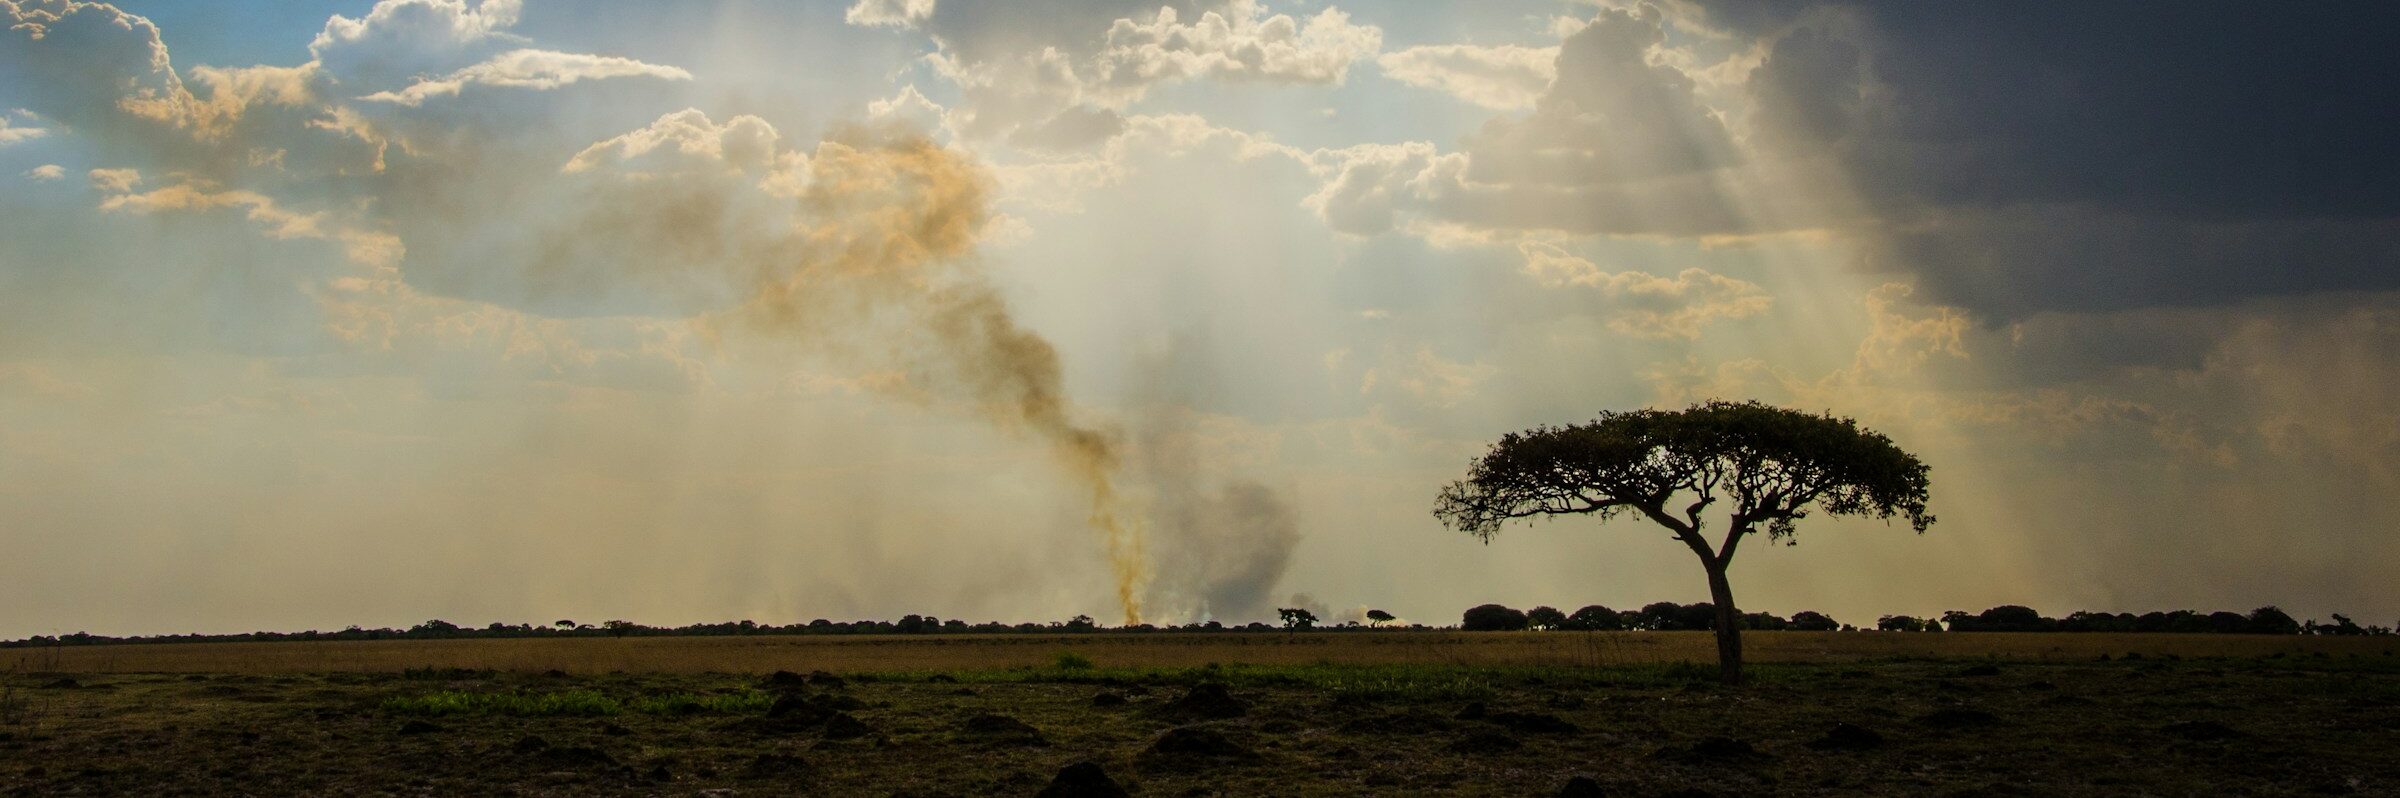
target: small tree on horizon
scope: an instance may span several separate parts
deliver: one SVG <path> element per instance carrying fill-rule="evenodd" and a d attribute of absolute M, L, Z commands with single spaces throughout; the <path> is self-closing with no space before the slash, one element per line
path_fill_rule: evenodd
<path fill-rule="evenodd" d="M 1379 627 L 1383 624 L 1396 620 L 1395 616 L 1383 610 L 1377 609 L 1370 609 L 1364 614 L 1372 627 Z"/>
<path fill-rule="evenodd" d="M 1794 543 L 1798 520 L 1815 511 L 1835 516 L 1902 517 L 1920 534 L 1935 520 L 1927 511 L 1928 467 L 1880 434 L 1860 427 L 1852 420 L 1745 402 L 1712 401 L 1680 410 L 1611 411 L 1586 424 L 1539 428 L 1503 436 L 1471 469 L 1467 477 L 1443 489 L 1433 513 L 1447 525 L 1489 541 L 1509 519 L 1587 513 L 1603 521 L 1631 513 L 1665 527 L 1701 560 L 1710 585 L 1722 681 L 1739 684 L 1742 677 L 1738 614 L 1727 572 L 1741 540 L 1763 530 L 1773 542 Z M 1721 501 L 1731 504 L 1721 515 L 1726 531 L 1720 542 L 1707 538 L 1707 512 Z"/>
<path fill-rule="evenodd" d="M 1319 620 L 1310 610 L 1299 608 L 1280 608 L 1276 611 L 1283 626 L 1288 631 L 1312 628 Z"/>

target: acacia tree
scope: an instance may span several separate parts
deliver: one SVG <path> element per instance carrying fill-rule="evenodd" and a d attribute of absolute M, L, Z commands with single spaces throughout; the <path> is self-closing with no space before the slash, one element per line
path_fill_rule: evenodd
<path fill-rule="evenodd" d="M 1711 588 L 1721 676 L 1729 684 L 1742 680 L 1738 614 L 1726 572 L 1742 540 L 1763 530 L 1773 542 L 1795 543 L 1796 522 L 1814 511 L 1836 516 L 1902 517 L 1920 534 L 1935 520 L 1926 512 L 1928 467 L 1884 437 L 1845 418 L 1805 413 L 1752 402 L 1713 401 L 1678 410 L 1611 411 L 1586 424 L 1538 428 L 1504 436 L 1472 466 L 1467 478 L 1444 488 L 1433 513 L 1447 525 L 1489 541 L 1509 519 L 1576 514 L 1594 515 L 1603 521 L 1630 513 L 1664 527 L 1701 559 Z M 1706 535 L 1712 509 L 1723 503 L 1724 536 L 1714 542 Z"/>

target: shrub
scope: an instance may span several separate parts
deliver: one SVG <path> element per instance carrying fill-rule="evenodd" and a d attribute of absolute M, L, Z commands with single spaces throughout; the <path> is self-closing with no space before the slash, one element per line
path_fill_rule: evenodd
<path fill-rule="evenodd" d="M 1527 613 L 1496 604 L 1486 604 L 1469 609 L 1463 614 L 1461 628 L 1466 631 L 1517 631 L 1526 629 L 1529 624 Z"/>

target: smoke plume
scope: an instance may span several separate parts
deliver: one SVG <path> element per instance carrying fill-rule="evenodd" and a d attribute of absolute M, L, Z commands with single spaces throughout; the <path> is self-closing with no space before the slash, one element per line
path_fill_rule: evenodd
<path fill-rule="evenodd" d="M 969 159 L 918 137 L 856 129 L 820 146 L 809 163 L 805 192 L 798 198 L 808 220 L 797 230 L 796 263 L 766 284 L 733 315 L 746 328 L 832 341 L 832 349 L 903 370 L 907 380 L 885 390 L 920 401 L 965 405 L 1013 431 L 1028 434 L 1047 444 L 1063 469 L 1090 491 L 1089 523 L 1104 539 L 1125 624 L 1141 623 L 1143 588 L 1149 577 L 1143 526 L 1118 489 L 1122 444 L 1113 430 L 1077 421 L 1062 389 L 1062 367 L 1050 342 L 1019 325 L 995 287 L 976 267 L 972 246 L 987 219 L 988 180 Z M 860 341 L 882 343 L 862 351 Z"/>

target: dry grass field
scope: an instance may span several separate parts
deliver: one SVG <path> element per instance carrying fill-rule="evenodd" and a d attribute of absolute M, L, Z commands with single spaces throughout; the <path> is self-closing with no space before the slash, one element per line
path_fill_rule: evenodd
<path fill-rule="evenodd" d="M 1324 633 L 1295 635 L 1120 635 L 958 637 L 660 638 L 114 646 L 0 651 L 0 795 L 397 795 L 1250 796 L 1421 795 L 1812 796 L 2400 795 L 2400 663 L 2390 639 L 2159 635 L 1779 633 L 1745 635 L 1758 662 L 1746 687 L 1716 685 L 1706 633 Z"/>
<path fill-rule="evenodd" d="M 1296 634 L 1153 634 L 669 637 L 428 640 L 130 645 L 0 649 L 0 670 L 88 673 L 286 673 L 395 672 L 409 668 L 457 668 L 539 673 L 766 673 L 774 671 L 895 672 L 1024 667 L 1049 664 L 1061 651 L 1072 651 L 1105 667 L 1181 668 L 1210 664 L 1298 665 L 1302 664 L 1584 667 L 1675 662 L 1714 663 L 1714 639 L 1706 632 L 1625 632 L 1605 633 L 1325 632 Z M 2390 655 L 2400 650 L 2400 638 L 2166 634 L 2016 633 L 1749 632 L 1744 635 L 1746 658 L 1754 662 L 1831 662 L 1899 658 L 1990 658 L 2043 661 L 2084 661 L 2135 653 L 2156 657 L 2262 657 L 2283 654 Z"/>

